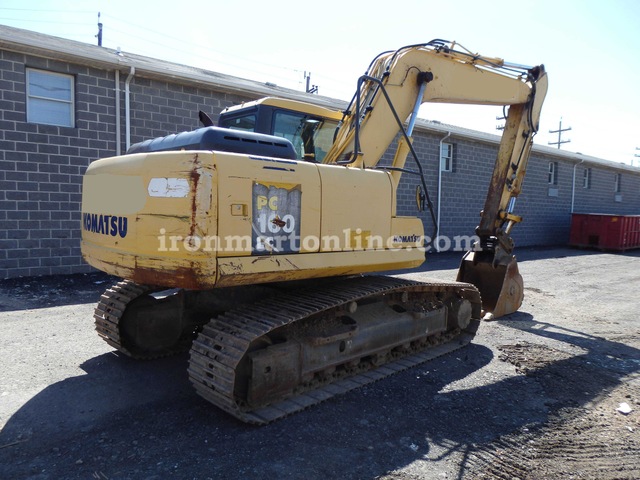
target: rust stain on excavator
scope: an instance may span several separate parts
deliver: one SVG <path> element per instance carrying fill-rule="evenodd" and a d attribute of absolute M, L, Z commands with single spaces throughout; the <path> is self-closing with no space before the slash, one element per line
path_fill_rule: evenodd
<path fill-rule="evenodd" d="M 171 268 L 145 267 L 136 265 L 132 275 L 132 280 L 137 283 L 147 285 L 159 285 L 170 288 L 172 287 L 190 289 L 200 289 L 209 288 L 209 285 L 203 285 L 200 277 L 197 273 L 197 268 L 192 263 L 190 267 L 178 266 Z"/>
<path fill-rule="evenodd" d="M 522 276 L 520 275 L 515 255 L 505 268 L 504 279 L 492 313 L 497 318 L 517 311 L 520 307 L 524 298 L 524 289 Z"/>
<path fill-rule="evenodd" d="M 282 267 L 281 259 L 276 256 L 258 256 L 250 263 L 255 264 L 259 262 L 266 262 L 264 261 L 274 262 L 278 268 Z M 287 258 L 282 259 L 284 263 L 289 265 L 289 270 L 300 270 L 300 267 L 298 266 L 289 259 Z M 277 271 L 279 275 L 286 272 L 281 271 Z"/>
<path fill-rule="evenodd" d="M 299 267 L 290 260 L 288 259 L 286 260 L 289 265 L 295 270 L 299 270 Z"/>
<path fill-rule="evenodd" d="M 227 264 L 227 266 L 228 270 L 236 273 L 241 274 L 244 272 L 244 268 L 242 264 L 238 264 L 231 262 Z"/>
<path fill-rule="evenodd" d="M 286 226 L 286 222 L 282 220 L 277 216 L 272 220 L 272 222 L 273 224 L 281 228 L 285 227 Z"/>
<path fill-rule="evenodd" d="M 152 267 L 140 265 L 138 257 L 134 257 L 133 266 L 126 266 L 127 262 L 123 256 L 118 260 L 108 261 L 102 260 L 100 267 L 109 273 L 120 277 L 129 279 L 141 285 L 158 285 L 169 288 L 205 289 L 213 286 L 202 282 L 202 278 L 212 278 L 213 276 L 205 276 L 199 275 L 197 266 L 192 263 L 187 267 L 181 266 L 167 267 L 165 262 L 158 259 L 154 262 Z"/>
<path fill-rule="evenodd" d="M 498 219 L 490 215 L 488 212 L 495 212 L 499 207 L 500 199 L 505 186 L 503 180 L 495 175 L 493 175 L 489 184 L 484 207 L 480 214 L 481 219 L 478 227 L 475 232 L 479 235 L 483 235 L 492 234 L 495 229 L 495 224 Z"/>
<path fill-rule="evenodd" d="M 190 173 L 190 177 L 192 185 L 191 217 L 190 236 L 194 236 L 195 234 L 197 223 L 197 213 L 198 209 L 197 200 L 197 191 L 200 180 L 200 169 L 201 167 L 198 154 L 196 153 L 194 157 L 193 167 Z"/>
<path fill-rule="evenodd" d="M 259 273 L 243 274 L 221 270 L 220 276 L 216 284 L 216 287 L 224 287 L 244 285 L 261 284 L 276 282 L 283 282 L 291 280 L 301 280 L 300 276 L 294 272 L 263 272 Z M 316 278 L 313 276 L 308 276 L 304 278 Z"/>

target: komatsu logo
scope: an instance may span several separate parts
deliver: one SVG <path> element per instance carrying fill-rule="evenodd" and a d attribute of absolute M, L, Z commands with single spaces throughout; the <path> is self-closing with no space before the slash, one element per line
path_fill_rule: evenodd
<path fill-rule="evenodd" d="M 395 235 L 392 240 L 396 243 L 415 243 L 419 242 L 422 238 L 421 236 L 413 234 L 414 235 Z"/>
<path fill-rule="evenodd" d="M 110 215 L 83 213 L 82 221 L 83 229 L 89 232 L 113 236 L 114 237 L 119 236 L 122 238 L 126 237 L 128 224 L 127 217 Z"/>

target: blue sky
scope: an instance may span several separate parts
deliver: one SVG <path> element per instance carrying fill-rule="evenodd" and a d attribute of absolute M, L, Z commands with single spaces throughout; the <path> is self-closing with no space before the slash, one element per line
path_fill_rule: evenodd
<path fill-rule="evenodd" d="M 547 131 L 557 129 L 561 116 L 565 127 L 572 127 L 562 138 L 572 140 L 561 148 L 619 162 L 640 164 L 640 111 L 640 0 L 579 0 L 462 1 L 405 0 L 397 2 L 326 0 L 322 2 L 245 0 L 237 2 L 214 0 L 136 2 L 120 0 L 4 0 L 0 6 L 0 23 L 89 43 L 96 44 L 97 14 L 101 11 L 103 46 L 181 63 L 301 90 L 304 86 L 304 72 L 311 72 L 312 83 L 318 85 L 320 94 L 347 100 L 352 96 L 358 76 L 362 74 L 373 57 L 383 51 L 438 38 L 457 41 L 471 51 L 525 65 L 545 64 L 551 85 L 542 114 L 541 128 L 535 142 L 544 146 L 558 136 Z M 501 109 L 493 107 L 467 107 L 426 104 L 421 110 L 422 117 L 495 134 Z"/>

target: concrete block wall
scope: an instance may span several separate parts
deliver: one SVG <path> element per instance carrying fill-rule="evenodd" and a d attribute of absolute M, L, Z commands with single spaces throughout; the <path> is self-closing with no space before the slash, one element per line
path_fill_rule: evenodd
<path fill-rule="evenodd" d="M 591 164 L 587 167 L 577 165 L 574 190 L 574 163 L 534 152 L 530 158 L 522 191 L 516 202 L 515 214 L 523 217 L 523 222 L 515 226 L 512 233 L 516 246 L 557 245 L 568 243 L 571 221 L 572 203 L 575 212 L 592 213 L 640 214 L 640 176 L 622 173 L 621 190 L 617 202 L 614 190 L 614 176 L 619 170 Z M 438 180 L 439 142 L 444 137 L 421 131 L 417 133 L 414 145 L 423 165 L 432 202 L 436 211 L 440 201 L 440 234 L 452 240 L 455 236 L 474 235 L 485 200 L 497 153 L 497 145 L 452 136 L 445 141 L 454 145 L 453 172 L 442 172 L 440 199 L 438 195 Z M 425 234 L 430 235 L 433 230 L 431 218 L 428 212 L 417 213 L 415 207 L 415 191 L 419 178 L 404 174 L 398 192 L 398 215 L 419 215 L 425 223 Z M 557 162 L 557 179 L 555 184 L 549 184 L 549 162 Z M 587 189 L 583 188 L 582 177 L 584 168 L 591 168 L 591 186 Z M 415 169 L 408 159 L 407 168 Z"/>
<path fill-rule="evenodd" d="M 442 172 L 442 181 L 440 235 L 451 237 L 462 235 L 474 236 L 479 220 L 479 216 L 485 202 L 487 190 L 492 173 L 497 151 L 495 146 L 465 139 L 458 139 L 454 137 L 446 140 L 454 145 L 453 162 L 452 172 Z"/>
<path fill-rule="evenodd" d="M 516 202 L 515 214 L 522 216 L 523 221 L 514 227 L 512 236 L 517 247 L 524 246 L 566 244 L 569 237 L 571 199 L 572 191 L 572 166 L 553 158 L 547 158 L 533 153 L 530 158 L 522 190 Z M 557 162 L 557 183 L 549 184 L 549 162 Z"/>
<path fill-rule="evenodd" d="M 112 73 L 57 61 L 4 51 L 0 52 L 0 278 L 87 271 L 88 267 L 81 261 L 79 248 L 80 228 L 81 178 L 90 160 L 113 153 L 115 147 L 114 112 L 114 94 Z M 76 79 L 75 128 L 26 123 L 25 69 L 28 67 L 75 75 Z"/>
<path fill-rule="evenodd" d="M 130 86 L 131 94 L 131 144 L 153 138 L 195 129 L 201 127 L 198 115 L 199 109 L 206 113 L 216 122 L 219 114 L 224 108 L 241 102 L 259 98 L 259 96 L 252 98 L 218 92 L 211 89 L 199 88 L 146 78 L 136 77 L 132 81 Z"/>
<path fill-rule="evenodd" d="M 634 176 L 622 174 L 620 193 L 616 194 L 614 190 L 615 182 L 614 178 L 617 171 L 613 169 L 595 168 L 591 166 L 578 165 L 576 169 L 576 191 L 574 212 L 583 213 L 623 214 L 636 215 L 640 214 L 640 176 Z M 583 177 L 585 168 L 591 168 L 591 183 L 589 188 L 583 188 Z"/>
<path fill-rule="evenodd" d="M 445 142 L 454 144 L 453 172 L 442 172 L 441 183 L 440 234 L 452 237 L 456 235 L 472 235 L 478 222 L 480 212 L 483 206 L 497 151 L 496 146 L 459 138 L 448 138 Z M 419 131 L 414 141 L 414 145 L 423 165 L 431 199 L 437 212 L 438 205 L 438 177 L 440 140 L 445 136 Z M 399 191 L 399 205 L 398 214 L 415 215 L 415 188 L 420 183 L 417 177 L 403 175 Z M 415 169 L 408 160 L 407 168 Z M 430 224 L 426 224 L 426 231 L 430 231 Z M 425 213 L 424 218 L 430 219 L 430 215 Z"/>

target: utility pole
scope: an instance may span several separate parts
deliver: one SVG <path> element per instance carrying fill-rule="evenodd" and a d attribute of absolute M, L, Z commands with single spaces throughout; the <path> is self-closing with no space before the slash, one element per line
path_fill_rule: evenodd
<path fill-rule="evenodd" d="M 98 14 L 98 33 L 96 36 L 98 40 L 98 46 L 102 47 L 102 35 L 103 25 L 101 21 L 100 22 L 100 17 L 101 15 L 99 11 Z"/>
<path fill-rule="evenodd" d="M 562 127 L 562 118 L 561 116 L 559 123 L 559 129 L 557 130 L 549 130 L 549 133 L 556 133 L 558 134 L 558 138 L 557 142 L 548 142 L 549 145 L 557 145 L 557 148 L 560 149 L 560 145 L 564 143 L 568 143 L 572 140 L 561 140 L 562 132 L 570 131 L 572 127 L 568 127 L 564 129 Z"/>
<path fill-rule="evenodd" d="M 318 92 L 318 86 L 316 85 L 311 85 L 310 83 L 311 79 L 311 75 L 310 71 L 308 74 L 305 70 L 304 75 L 306 82 L 306 93 L 317 94 Z"/>
<path fill-rule="evenodd" d="M 640 157 L 640 154 L 636 153 L 635 155 L 634 153 L 634 157 Z M 640 147 L 636 147 L 635 150 L 638 151 L 640 150 Z M 632 167 L 634 162 L 632 158 L 631 163 L 631 165 Z"/>

